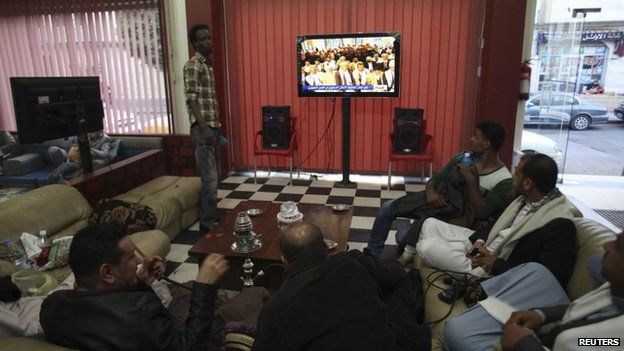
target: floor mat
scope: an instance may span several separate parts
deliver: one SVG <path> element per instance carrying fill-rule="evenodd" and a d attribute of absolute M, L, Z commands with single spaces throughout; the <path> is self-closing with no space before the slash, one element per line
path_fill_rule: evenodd
<path fill-rule="evenodd" d="M 606 219 L 617 227 L 623 230 L 624 230 L 624 211 L 612 210 L 602 210 L 596 209 L 595 211 Z"/>

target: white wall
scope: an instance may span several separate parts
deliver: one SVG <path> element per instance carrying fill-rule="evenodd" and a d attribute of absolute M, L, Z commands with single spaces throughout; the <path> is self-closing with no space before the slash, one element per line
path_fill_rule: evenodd
<path fill-rule="evenodd" d="M 183 67 L 185 62 L 189 59 L 188 48 L 186 14 L 185 1 L 173 0 L 165 0 L 165 15 L 168 37 L 168 41 L 169 75 L 171 82 L 171 97 L 173 121 L 173 129 L 176 134 L 189 134 L 190 125 L 184 97 L 183 80 Z"/>

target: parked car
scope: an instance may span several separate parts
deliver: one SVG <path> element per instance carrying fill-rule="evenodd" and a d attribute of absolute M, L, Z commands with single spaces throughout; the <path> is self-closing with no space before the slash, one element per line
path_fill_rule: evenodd
<path fill-rule="evenodd" d="M 562 152 L 555 141 L 545 136 L 535 133 L 529 131 L 523 130 L 521 142 L 521 149 L 522 153 L 527 154 L 538 153 L 545 154 L 553 158 L 559 167 L 562 168 L 563 156 Z"/>
<path fill-rule="evenodd" d="M 615 116 L 621 120 L 624 120 L 624 100 L 618 107 L 614 109 L 614 112 Z"/>
<path fill-rule="evenodd" d="M 525 117 L 524 125 L 554 125 L 569 124 L 570 128 L 577 130 L 585 130 L 593 123 L 607 123 L 608 119 L 607 108 L 602 105 L 590 102 L 575 94 L 563 93 L 553 92 L 555 93 L 545 93 L 532 96 L 526 103 L 526 108 L 528 119 Z M 566 116 L 570 120 L 565 120 Z"/>

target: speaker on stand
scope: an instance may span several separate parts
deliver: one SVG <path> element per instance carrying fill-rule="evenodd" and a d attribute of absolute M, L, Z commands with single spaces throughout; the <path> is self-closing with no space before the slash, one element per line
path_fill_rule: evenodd
<path fill-rule="evenodd" d="M 424 113 L 424 109 L 415 109 L 395 108 L 395 116 L 393 125 L 394 129 L 392 137 L 392 152 L 396 154 L 418 154 L 425 150 L 420 151 L 421 138 L 424 131 L 424 122 L 423 117 Z"/>
<path fill-rule="evenodd" d="M 264 149 L 288 149 L 291 137 L 291 129 L 290 106 L 262 106 L 262 143 Z"/>

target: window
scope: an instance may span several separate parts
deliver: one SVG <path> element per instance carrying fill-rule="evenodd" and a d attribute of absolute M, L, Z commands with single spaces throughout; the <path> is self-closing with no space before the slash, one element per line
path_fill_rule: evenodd
<path fill-rule="evenodd" d="M 0 47 L 0 99 L 0 128 L 12 130 L 16 129 L 9 78 L 13 76 L 100 76 L 100 87 L 105 110 L 105 131 L 109 133 L 169 133 L 170 121 L 167 105 L 166 86 L 160 23 L 159 0 L 103 0 L 59 1 L 34 0 L 28 1 L 10 0 L 0 2 L 0 37 L 4 44 Z"/>

